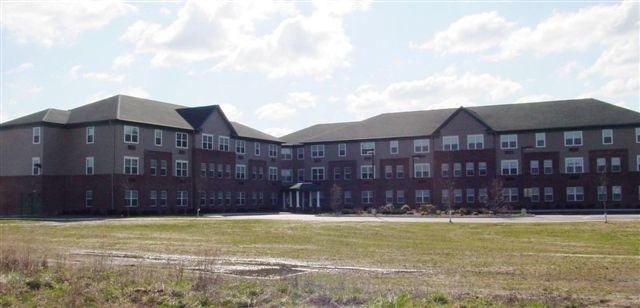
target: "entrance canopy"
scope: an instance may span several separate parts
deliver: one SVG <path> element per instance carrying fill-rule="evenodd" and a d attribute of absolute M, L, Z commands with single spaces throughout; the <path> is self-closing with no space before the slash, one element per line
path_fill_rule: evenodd
<path fill-rule="evenodd" d="M 283 210 L 292 209 L 290 208 L 300 209 L 300 208 L 304 211 L 307 209 L 313 209 L 314 207 L 313 201 L 315 201 L 315 208 L 318 209 L 320 208 L 320 186 L 316 184 L 308 182 L 299 182 L 287 188 L 283 193 Z"/>
<path fill-rule="evenodd" d="M 303 192 L 314 191 L 319 191 L 320 189 L 321 188 L 317 185 L 313 183 L 305 182 L 301 182 L 293 185 L 288 188 L 290 190 L 305 191 Z"/>

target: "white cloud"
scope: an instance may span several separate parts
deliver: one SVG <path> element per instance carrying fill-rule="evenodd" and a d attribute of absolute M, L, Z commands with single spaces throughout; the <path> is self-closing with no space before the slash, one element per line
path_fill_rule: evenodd
<path fill-rule="evenodd" d="M 128 67 L 132 63 L 134 62 L 135 58 L 136 57 L 132 54 L 127 54 L 116 57 L 113 61 L 112 64 L 112 70 L 117 70 Z"/>
<path fill-rule="evenodd" d="M 80 71 L 84 68 L 82 65 L 75 65 L 69 70 L 69 74 L 72 79 L 88 79 L 102 81 L 118 83 L 122 82 L 124 80 L 125 76 L 121 74 L 106 73 L 96 72 L 88 72 L 84 73 Z"/>
<path fill-rule="evenodd" d="M 139 87 L 131 87 L 125 88 L 118 93 L 121 94 L 142 98 L 150 98 L 150 94 L 144 88 L 137 86 Z"/>
<path fill-rule="evenodd" d="M 274 136 L 279 137 L 289 134 L 293 132 L 293 130 L 288 128 L 267 128 L 262 130 L 264 131 L 264 132 L 270 135 Z"/>
<path fill-rule="evenodd" d="M 120 39 L 136 44 L 136 53 L 152 54 L 151 63 L 156 66 L 173 66 L 203 61 L 213 61 L 212 70 L 231 69 L 241 71 L 253 71 L 263 73 L 272 78 L 308 75 L 326 78 L 336 69 L 349 65 L 348 57 L 352 48 L 349 38 L 345 34 L 342 19 L 344 14 L 369 7 L 367 2 L 361 3 L 342 4 L 327 8 L 322 1 L 315 4 L 314 12 L 309 16 L 302 15 L 295 7 L 296 2 L 211 2 L 189 1 L 180 9 L 174 22 L 167 26 L 140 21 L 132 25 Z M 266 23 L 276 25 L 271 29 L 265 27 Z"/>
<path fill-rule="evenodd" d="M 314 107 L 316 106 L 317 98 L 309 92 L 292 92 L 287 95 L 287 99 L 286 101 L 288 105 L 298 107 L 296 108 L 304 109 Z"/>
<path fill-rule="evenodd" d="M 511 80 L 488 74 L 480 74 L 469 72 L 459 74 L 453 69 L 448 69 L 443 72 L 437 73 L 421 80 L 406 81 L 393 83 L 381 90 L 369 85 L 362 86 L 346 97 L 347 110 L 361 117 L 387 112 L 392 112 L 421 109 L 455 108 L 461 106 L 470 106 L 494 103 L 515 93 L 522 88 L 520 84 Z"/>
<path fill-rule="evenodd" d="M 231 121 L 237 121 L 241 118 L 243 114 L 240 110 L 239 108 L 232 104 L 221 104 L 220 106 L 224 113 L 227 118 Z"/>
<path fill-rule="evenodd" d="M 34 65 L 31 63 L 27 62 L 21 64 L 16 67 L 10 69 L 6 71 L 5 72 L 6 75 L 18 74 L 19 73 L 33 69 Z"/>
<path fill-rule="evenodd" d="M 18 42 L 23 43 L 32 42 L 39 46 L 50 47 L 57 45 L 67 46 L 72 44 L 82 32 L 103 28 L 114 18 L 135 10 L 133 6 L 126 4 L 121 1 L 86 1 L 70 3 L 64 2 L 49 2 L 37 1 L 35 2 L 9 2 L 3 4 L 2 25 Z"/>
<path fill-rule="evenodd" d="M 515 100 L 514 103 L 524 103 L 539 102 L 553 100 L 552 96 L 551 96 L 547 94 L 538 94 L 536 95 L 530 95 L 521 97 Z"/>
<path fill-rule="evenodd" d="M 280 120 L 285 119 L 295 114 L 297 109 L 293 106 L 283 103 L 270 103 L 262 106 L 255 110 L 255 113 L 259 120 L 260 119 Z"/>

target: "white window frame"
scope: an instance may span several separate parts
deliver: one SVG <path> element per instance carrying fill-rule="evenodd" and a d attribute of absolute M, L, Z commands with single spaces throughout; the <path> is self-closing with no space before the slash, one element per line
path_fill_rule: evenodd
<path fill-rule="evenodd" d="M 292 160 L 292 153 L 293 149 L 288 147 L 282 147 L 280 150 L 282 160 Z"/>
<path fill-rule="evenodd" d="M 128 189 L 124 191 L 125 195 L 124 197 L 125 203 L 124 207 L 138 207 L 139 203 L 138 195 L 139 195 L 137 190 L 129 189 Z"/>
<path fill-rule="evenodd" d="M 32 143 L 35 144 L 40 144 L 42 140 L 42 128 L 40 127 L 33 127 L 32 130 Z"/>
<path fill-rule="evenodd" d="M 538 133 L 535 133 L 535 147 L 538 148 L 545 148 L 546 146 L 546 133 L 542 132 Z"/>
<path fill-rule="evenodd" d="M 128 175 L 136 175 L 140 174 L 139 163 L 139 157 L 129 156 L 124 156 L 123 163 L 123 174 Z M 129 170 L 126 169 L 129 168 Z"/>
<path fill-rule="evenodd" d="M 94 157 L 86 157 L 85 160 L 85 175 L 94 175 L 95 173 L 95 161 Z"/>
<path fill-rule="evenodd" d="M 585 172 L 584 165 L 584 161 L 583 157 L 566 157 L 565 160 L 565 173 L 568 174 L 576 174 L 583 173 Z"/>
<path fill-rule="evenodd" d="M 397 140 L 390 140 L 389 143 L 389 153 L 392 155 L 399 154 L 399 141 Z"/>
<path fill-rule="evenodd" d="M 154 129 L 154 145 L 157 146 L 162 146 L 163 144 L 163 131 L 160 129 Z"/>
<path fill-rule="evenodd" d="M 186 190 L 178 190 L 176 194 L 176 206 L 179 207 L 184 207 L 188 206 L 189 202 L 188 191 Z"/>
<path fill-rule="evenodd" d="M 226 136 L 218 136 L 218 150 L 220 151 L 229 152 L 230 140 L 230 138 Z"/>
<path fill-rule="evenodd" d="M 372 141 L 368 142 L 360 142 L 360 146 L 361 156 L 370 156 L 373 152 L 375 156 L 375 142 L 370 142 Z"/>
<path fill-rule="evenodd" d="M 568 147 L 578 146 L 582 146 L 583 144 L 583 136 L 582 131 L 565 131 L 564 134 L 564 145 Z"/>
<path fill-rule="evenodd" d="M 430 190 L 426 189 L 420 189 L 415 191 L 415 202 L 418 204 L 430 204 L 431 202 L 431 195 Z"/>
<path fill-rule="evenodd" d="M 213 150 L 214 148 L 214 135 L 210 134 L 205 134 L 203 133 L 201 137 L 201 148 L 207 150 Z"/>
<path fill-rule="evenodd" d="M 487 162 L 478 162 L 478 176 L 487 176 L 488 174 L 488 166 Z"/>
<path fill-rule="evenodd" d="M 311 177 L 312 181 L 324 181 L 325 179 L 325 168 L 323 167 L 312 167 L 311 170 Z"/>
<path fill-rule="evenodd" d="M 156 190 L 151 190 L 149 194 L 149 199 L 150 201 L 149 206 L 152 207 L 157 207 L 158 203 L 158 195 Z"/>
<path fill-rule="evenodd" d="M 186 160 L 176 160 L 174 166 L 174 176 L 179 177 L 188 177 L 189 175 L 188 161 Z"/>
<path fill-rule="evenodd" d="M 124 125 L 124 129 L 123 127 L 124 132 L 123 137 L 124 143 L 133 144 L 138 144 L 139 142 L 139 128 L 136 126 Z"/>
<path fill-rule="evenodd" d="M 539 203 L 540 201 L 540 191 L 539 187 L 533 187 L 529 189 L 531 193 L 530 198 L 531 202 L 535 203 Z"/>
<path fill-rule="evenodd" d="M 246 165 L 242 164 L 237 164 L 235 167 L 235 179 L 238 180 L 245 180 L 246 178 Z"/>
<path fill-rule="evenodd" d="M 501 160 L 501 175 L 518 175 L 519 173 L 519 164 L 518 160 Z"/>
<path fill-rule="evenodd" d="M 461 177 L 462 175 L 462 164 L 458 162 L 454 162 L 456 163 L 453 163 L 453 176 L 456 177 Z"/>
<path fill-rule="evenodd" d="M 622 186 L 618 185 L 613 185 L 611 188 L 611 200 L 614 201 L 622 201 Z"/>
<path fill-rule="evenodd" d="M 465 175 L 468 176 L 474 176 L 475 174 L 475 163 L 473 162 L 466 162 L 465 165 Z"/>
<path fill-rule="evenodd" d="M 518 202 L 519 200 L 519 192 L 517 187 L 506 187 L 502 189 L 502 200 L 505 202 Z"/>
<path fill-rule="evenodd" d="M 554 174 L 553 173 L 553 161 L 551 160 L 543 160 L 543 174 L 548 175 Z"/>
<path fill-rule="evenodd" d="M 42 174 L 41 160 L 40 157 L 32 157 L 31 164 L 31 175 L 36 176 L 38 176 Z"/>
<path fill-rule="evenodd" d="M 361 191 L 361 203 L 364 204 L 373 204 L 374 202 L 374 192 L 370 190 L 365 190 L 367 191 Z"/>
<path fill-rule="evenodd" d="M 181 149 L 187 149 L 188 147 L 188 134 L 183 132 L 177 132 L 175 133 L 176 143 L 176 148 Z"/>
<path fill-rule="evenodd" d="M 396 165 L 396 178 L 398 179 L 402 179 L 406 176 L 405 175 L 404 165 Z"/>
<path fill-rule="evenodd" d="M 509 150 L 510 149 L 516 149 L 517 147 L 518 142 L 518 138 L 517 134 L 503 134 L 505 135 L 500 135 L 500 145 L 501 149 Z"/>
<path fill-rule="evenodd" d="M 315 144 L 310 146 L 311 154 L 311 158 L 324 158 L 325 154 L 325 148 L 324 144 Z"/>
<path fill-rule="evenodd" d="M 93 190 L 86 190 L 85 193 L 85 207 L 90 208 L 88 207 L 93 207 Z"/>
<path fill-rule="evenodd" d="M 553 187 L 544 187 L 544 194 L 543 198 L 544 202 L 553 202 L 554 198 L 554 196 Z"/>
<path fill-rule="evenodd" d="M 278 179 L 278 168 L 276 167 L 270 167 L 268 168 L 268 172 L 269 180 L 272 181 L 277 181 Z"/>
<path fill-rule="evenodd" d="M 442 150 L 445 151 L 455 151 L 459 150 L 459 136 L 455 135 L 456 136 L 443 136 L 442 139 Z"/>
<path fill-rule="evenodd" d="M 360 178 L 364 180 L 374 179 L 375 178 L 374 169 L 373 170 L 374 166 L 372 165 L 361 165 L 360 171 L 361 170 L 360 174 Z"/>
<path fill-rule="evenodd" d="M 636 171 L 640 171 L 640 153 L 638 156 L 637 154 L 636 165 Z"/>
<path fill-rule="evenodd" d="M 346 143 L 339 143 L 338 146 L 338 156 L 341 157 L 346 157 L 347 153 L 347 147 Z"/>
<path fill-rule="evenodd" d="M 597 194 L 597 200 L 601 202 L 607 201 L 608 198 L 607 189 L 608 191 L 607 186 L 598 185 L 596 190 Z"/>
<path fill-rule="evenodd" d="M 467 135 L 467 150 L 479 150 L 484 149 L 484 135 L 482 134 L 469 134 L 471 135 Z"/>
<path fill-rule="evenodd" d="M 610 168 L 612 173 L 618 173 L 622 172 L 622 170 L 621 157 L 611 157 L 611 166 Z"/>
<path fill-rule="evenodd" d="M 465 199 L 466 203 L 471 204 L 475 203 L 475 189 L 471 188 L 467 188 L 465 191 L 465 195 L 466 197 Z"/>
<path fill-rule="evenodd" d="M 539 175 L 540 173 L 540 165 L 538 160 L 531 160 L 530 163 L 530 171 L 529 169 L 530 175 Z"/>
<path fill-rule="evenodd" d="M 414 139 L 413 142 L 414 153 L 418 154 L 419 153 L 428 153 L 430 150 L 430 139 Z"/>
<path fill-rule="evenodd" d="M 414 163 L 414 178 L 427 178 L 431 177 L 430 167 L 430 163 Z"/>
<path fill-rule="evenodd" d="M 393 199 L 394 193 L 393 195 L 393 190 L 386 190 L 385 193 L 385 204 L 393 204 L 394 202 L 394 197 Z"/>
<path fill-rule="evenodd" d="M 293 170 L 291 169 L 281 169 L 281 178 L 283 182 L 288 182 L 286 183 L 293 182 Z"/>
<path fill-rule="evenodd" d="M 243 140 L 235 140 L 235 153 L 239 155 L 245 155 L 246 153 L 246 142 Z"/>
<path fill-rule="evenodd" d="M 582 186 L 569 186 L 571 187 L 566 187 L 566 201 L 569 202 L 583 202 L 584 200 L 584 187 Z"/>
<path fill-rule="evenodd" d="M 167 206 L 168 194 L 166 190 L 162 190 L 161 192 L 160 190 L 160 205 L 161 207 L 165 207 Z"/>
<path fill-rule="evenodd" d="M 304 160 L 305 154 L 305 149 L 304 147 L 300 147 L 296 149 L 296 154 L 297 160 Z"/>
<path fill-rule="evenodd" d="M 277 158 L 278 156 L 278 146 L 274 144 L 269 144 L 268 147 L 268 156 L 271 158 Z"/>
<path fill-rule="evenodd" d="M 260 156 L 261 154 L 261 144 L 258 142 L 254 142 L 254 155 L 256 156 Z"/>
<path fill-rule="evenodd" d="M 636 128 L 635 129 L 635 137 L 636 143 L 640 143 L 640 127 Z"/>
<path fill-rule="evenodd" d="M 614 143 L 613 136 L 613 130 L 611 129 L 602 129 L 602 144 L 605 145 L 610 145 Z"/>
<path fill-rule="evenodd" d="M 596 160 L 596 172 L 599 173 L 606 173 L 607 171 L 607 161 L 605 157 L 597 157 Z"/>
<path fill-rule="evenodd" d="M 95 140 L 95 126 L 87 126 L 85 130 L 85 143 L 88 144 L 94 144 Z"/>

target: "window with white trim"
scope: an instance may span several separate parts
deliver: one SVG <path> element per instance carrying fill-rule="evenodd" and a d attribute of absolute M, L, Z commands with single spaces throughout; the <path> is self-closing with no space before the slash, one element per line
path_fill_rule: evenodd
<path fill-rule="evenodd" d="M 473 188 L 470 188 L 466 189 L 466 203 L 471 203 L 469 204 L 475 203 L 475 191 Z"/>
<path fill-rule="evenodd" d="M 347 152 L 347 148 L 345 143 L 342 143 L 338 144 L 338 156 L 341 157 L 345 157 Z"/>
<path fill-rule="evenodd" d="M 282 160 L 292 160 L 292 148 L 281 148 L 280 151 Z"/>
<path fill-rule="evenodd" d="M 239 164 L 235 166 L 235 179 L 239 180 L 243 180 L 246 179 L 246 165 Z"/>
<path fill-rule="evenodd" d="M 393 166 L 391 165 L 385 165 L 384 168 L 384 174 L 386 179 L 391 179 L 393 176 Z"/>
<path fill-rule="evenodd" d="M 361 155 L 363 156 L 374 155 L 375 153 L 375 142 L 362 142 L 360 143 Z"/>
<path fill-rule="evenodd" d="M 291 169 L 281 169 L 281 178 L 283 182 L 288 182 L 286 183 L 293 182 L 293 170 Z"/>
<path fill-rule="evenodd" d="M 565 158 L 565 173 L 583 173 L 584 171 L 584 167 L 583 158 L 581 157 L 569 157 Z"/>
<path fill-rule="evenodd" d="M 553 195 L 553 187 L 544 187 L 544 202 L 553 202 L 554 198 Z"/>
<path fill-rule="evenodd" d="M 278 146 L 274 144 L 269 144 L 268 147 L 268 156 L 271 158 L 276 158 L 278 155 Z"/>
<path fill-rule="evenodd" d="M 474 176 L 475 174 L 475 169 L 474 162 L 466 162 L 465 165 L 465 172 L 466 176 Z"/>
<path fill-rule="evenodd" d="M 543 163 L 543 171 L 545 175 L 548 175 L 553 174 L 553 164 L 552 160 L 544 160 Z"/>
<path fill-rule="evenodd" d="M 156 207 L 158 203 L 157 201 L 158 197 L 157 195 L 157 191 L 153 190 L 151 192 L 150 190 L 149 198 L 150 204 L 149 202 L 150 207 Z"/>
<path fill-rule="evenodd" d="M 374 201 L 374 192 L 372 191 L 362 191 L 361 194 L 361 203 L 364 204 L 372 204 Z"/>
<path fill-rule="evenodd" d="M 160 129 L 155 129 L 154 132 L 154 145 L 157 146 L 162 146 L 163 144 L 163 131 Z"/>
<path fill-rule="evenodd" d="M 123 173 L 126 175 L 138 175 L 139 173 L 139 158 L 137 157 L 125 156 L 124 158 Z"/>
<path fill-rule="evenodd" d="M 414 178 L 429 178 L 430 176 L 430 163 L 415 163 L 414 166 Z"/>
<path fill-rule="evenodd" d="M 640 155 L 637 155 L 636 164 L 636 171 L 640 171 Z"/>
<path fill-rule="evenodd" d="M 414 142 L 414 153 L 425 153 L 429 152 L 430 147 L 430 143 L 429 139 L 415 139 Z"/>
<path fill-rule="evenodd" d="M 390 154 L 394 155 L 395 154 L 399 154 L 399 144 L 398 140 L 392 140 L 390 141 L 389 142 L 389 148 Z"/>
<path fill-rule="evenodd" d="M 86 136 L 85 140 L 86 144 L 93 144 L 95 140 L 95 127 L 93 126 L 88 126 L 90 127 L 86 127 Z"/>
<path fill-rule="evenodd" d="M 85 193 L 85 207 L 92 207 L 93 205 L 93 190 L 86 190 Z"/>
<path fill-rule="evenodd" d="M 85 174 L 88 175 L 93 175 L 95 171 L 94 167 L 94 161 L 95 163 L 94 157 L 86 157 L 85 162 Z"/>
<path fill-rule="evenodd" d="M 635 137 L 636 143 L 640 143 L 640 127 L 636 128 L 635 129 Z"/>
<path fill-rule="evenodd" d="M 461 163 L 453 163 L 453 173 L 454 177 L 461 177 L 462 175 L 462 167 Z"/>
<path fill-rule="evenodd" d="M 207 196 L 207 195 L 206 191 L 200 191 L 200 200 L 199 205 L 202 206 L 206 206 Z"/>
<path fill-rule="evenodd" d="M 261 144 L 258 142 L 254 142 L 254 155 L 256 156 L 260 156 L 261 154 Z"/>
<path fill-rule="evenodd" d="M 607 167 L 606 158 L 602 157 L 598 157 L 597 159 L 596 157 L 596 172 L 599 173 L 604 173 L 607 171 Z"/>
<path fill-rule="evenodd" d="M 33 127 L 32 130 L 32 143 L 35 144 L 40 144 L 41 140 L 41 127 Z"/>
<path fill-rule="evenodd" d="M 621 158 L 619 157 L 611 157 L 611 172 L 618 173 L 622 171 L 621 160 Z"/>
<path fill-rule="evenodd" d="M 323 158 L 325 155 L 325 148 L 324 144 L 313 144 L 315 145 L 311 145 L 311 157 L 314 158 Z"/>
<path fill-rule="evenodd" d="M 392 204 L 393 202 L 393 190 L 386 190 L 385 193 L 385 203 L 388 204 Z"/>
<path fill-rule="evenodd" d="M 538 148 L 542 148 L 546 147 L 546 133 L 542 132 L 540 133 L 535 133 L 535 147 Z"/>
<path fill-rule="evenodd" d="M 272 181 L 277 181 L 278 179 L 278 168 L 276 167 L 269 167 L 268 172 L 269 180 Z"/>
<path fill-rule="evenodd" d="M 462 203 L 463 198 L 462 197 L 462 189 L 454 189 L 454 203 L 458 204 Z"/>
<path fill-rule="evenodd" d="M 175 163 L 175 174 L 173 174 L 177 177 L 187 177 L 188 175 L 188 161 L 184 160 L 176 160 Z"/>
<path fill-rule="evenodd" d="M 404 204 L 405 202 L 405 197 L 404 190 L 397 190 L 396 193 L 396 200 L 397 204 Z"/>
<path fill-rule="evenodd" d="M 344 191 L 344 204 L 351 204 L 353 203 L 352 192 L 350 191 Z"/>
<path fill-rule="evenodd" d="M 211 150 L 215 149 L 214 148 L 214 135 L 208 134 L 202 134 L 202 146 L 201 144 L 202 149 Z"/>
<path fill-rule="evenodd" d="M 501 160 L 501 175 L 516 175 L 519 173 L 518 166 L 518 160 Z"/>
<path fill-rule="evenodd" d="M 602 143 L 606 145 L 613 144 L 613 130 L 611 129 L 602 129 Z"/>
<path fill-rule="evenodd" d="M 124 197 L 125 201 L 125 207 L 137 207 L 138 205 L 138 191 L 136 190 L 131 190 L 129 189 L 124 192 L 125 193 Z"/>
<path fill-rule="evenodd" d="M 305 154 L 304 156 L 305 151 L 304 147 L 299 147 L 299 149 L 298 147 L 296 151 L 297 153 L 297 159 L 300 160 L 304 160 L 304 158 Z"/>
<path fill-rule="evenodd" d="M 581 146 L 583 143 L 582 135 L 582 131 L 568 131 L 564 132 L 564 140 L 565 146 Z"/>
<path fill-rule="evenodd" d="M 607 187 L 605 186 L 597 186 L 597 200 L 601 202 L 607 201 Z"/>
<path fill-rule="evenodd" d="M 467 135 L 467 149 L 470 150 L 475 150 L 484 149 L 484 135 L 480 134 L 474 134 L 470 135 Z"/>
<path fill-rule="evenodd" d="M 441 165 L 441 177 L 449 177 L 450 173 L 450 167 L 448 163 L 444 163 L 442 164 Z"/>
<path fill-rule="evenodd" d="M 344 167 L 344 179 L 347 180 L 351 180 L 352 168 L 350 167 Z"/>
<path fill-rule="evenodd" d="M 487 163 L 485 162 L 478 162 L 478 175 L 481 176 L 486 176 L 488 171 L 487 170 Z"/>
<path fill-rule="evenodd" d="M 161 207 L 165 207 L 167 206 L 168 194 L 166 190 L 164 190 L 160 192 L 160 205 Z"/>
<path fill-rule="evenodd" d="M 230 138 L 226 136 L 218 136 L 218 150 L 228 152 L 230 148 Z"/>
<path fill-rule="evenodd" d="M 443 147 L 443 151 L 455 151 L 459 150 L 459 136 L 443 136 L 442 139 Z"/>
<path fill-rule="evenodd" d="M 442 189 L 441 192 L 441 203 L 444 204 L 449 204 L 450 199 L 449 190 L 447 189 Z"/>
<path fill-rule="evenodd" d="M 183 149 L 189 148 L 188 147 L 188 137 L 187 133 L 180 132 L 176 132 L 176 148 Z"/>
<path fill-rule="evenodd" d="M 137 144 L 139 141 L 139 128 L 135 126 L 124 125 L 124 142 L 126 143 L 130 143 Z"/>
<path fill-rule="evenodd" d="M 361 168 L 361 179 L 372 179 L 374 178 L 374 174 L 373 165 L 362 165 Z"/>
<path fill-rule="evenodd" d="M 530 188 L 530 198 L 531 202 L 537 203 L 540 202 L 540 191 L 539 187 L 534 187 Z"/>
<path fill-rule="evenodd" d="M 539 161 L 537 160 L 531 160 L 530 163 L 530 174 L 533 175 L 539 175 L 540 173 Z"/>
<path fill-rule="evenodd" d="M 181 207 L 186 207 L 188 204 L 188 191 L 184 190 L 180 190 L 182 191 L 177 191 L 176 200 L 176 206 Z"/>
<path fill-rule="evenodd" d="M 236 154 L 242 155 L 246 154 L 246 142 L 243 140 L 235 140 L 235 150 Z"/>
<path fill-rule="evenodd" d="M 571 202 L 579 202 L 584 201 L 584 187 L 580 186 L 573 186 L 571 187 L 567 187 L 566 190 L 566 201 Z"/>
<path fill-rule="evenodd" d="M 431 197 L 430 190 L 426 189 L 422 189 L 420 190 L 416 190 L 415 193 L 415 202 L 418 204 L 430 204 L 431 202 Z"/>
<path fill-rule="evenodd" d="M 206 177 L 207 173 L 207 164 L 203 162 L 204 163 L 200 163 L 200 176 L 202 177 Z"/>
<path fill-rule="evenodd" d="M 487 188 L 479 188 L 478 191 L 478 201 L 481 203 L 487 203 L 488 201 L 488 193 Z"/>
<path fill-rule="evenodd" d="M 160 163 L 160 176 L 166 176 L 168 174 L 167 169 L 168 169 L 167 162 L 166 160 L 161 160 Z"/>
<path fill-rule="evenodd" d="M 244 191 L 240 191 L 236 193 L 236 204 L 241 206 L 245 205 L 245 201 L 246 197 L 245 198 L 245 193 Z"/>
<path fill-rule="evenodd" d="M 505 135 L 500 135 L 500 139 L 501 149 L 516 149 L 517 147 L 517 134 L 507 134 Z"/>
<path fill-rule="evenodd" d="M 404 178 L 405 173 L 404 169 L 404 165 L 396 165 L 396 177 L 397 179 L 401 179 Z"/>
<path fill-rule="evenodd" d="M 517 187 L 508 187 L 502 189 L 502 200 L 505 202 L 517 202 L 519 198 L 518 189 Z"/>
<path fill-rule="evenodd" d="M 615 185 L 611 187 L 612 193 L 612 201 L 621 201 L 622 199 L 622 187 L 617 185 Z"/>

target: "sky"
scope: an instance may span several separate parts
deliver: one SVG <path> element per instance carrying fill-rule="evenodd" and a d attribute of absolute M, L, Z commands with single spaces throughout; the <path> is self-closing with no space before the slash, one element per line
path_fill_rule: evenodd
<path fill-rule="evenodd" d="M 187 106 L 220 105 L 229 119 L 277 136 L 281 136 L 315 124 L 361 120 L 381 113 L 583 98 L 591 97 L 640 112 L 640 22 L 638 1 L 542 1 L 508 2 L 480 1 L 451 2 L 429 1 L 170 1 L 20 1 L 2 0 L 0 4 L 1 16 L 0 123 L 49 108 L 66 110 L 119 94 L 129 95 Z"/>

